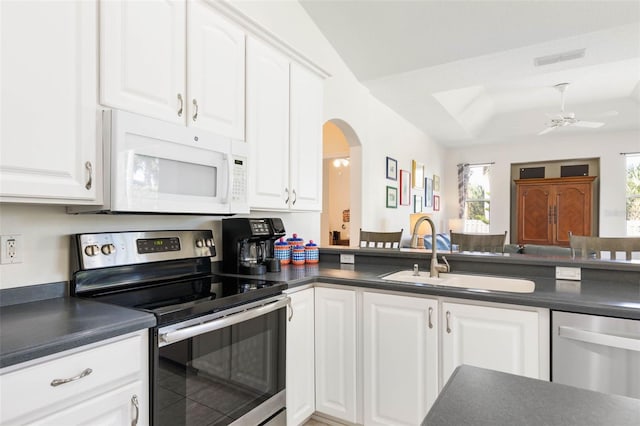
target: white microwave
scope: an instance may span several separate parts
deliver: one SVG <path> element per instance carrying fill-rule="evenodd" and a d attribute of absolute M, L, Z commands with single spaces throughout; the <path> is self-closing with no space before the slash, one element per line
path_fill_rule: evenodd
<path fill-rule="evenodd" d="M 174 124 L 118 110 L 104 110 L 102 114 L 103 154 L 102 168 L 104 181 L 102 206 L 79 206 L 69 207 L 69 213 L 93 212 L 112 213 L 207 214 L 223 214 L 248 213 L 247 186 L 247 148 L 245 143 L 193 128 Z"/>

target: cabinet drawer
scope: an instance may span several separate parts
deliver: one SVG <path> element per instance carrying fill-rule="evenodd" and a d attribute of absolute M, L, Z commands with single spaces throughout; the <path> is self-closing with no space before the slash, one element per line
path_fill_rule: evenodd
<path fill-rule="evenodd" d="M 1 405 L 0 423 L 4 423 L 21 416 L 55 405 L 58 410 L 67 404 L 73 404 L 124 383 L 137 380 L 141 367 L 141 336 L 134 336 L 123 340 L 86 350 L 19 370 L 0 376 L 0 395 Z M 54 386 L 52 384 L 55 379 L 68 379 L 78 377 L 76 380 Z M 92 369 L 89 374 L 79 377 L 87 369 Z"/>

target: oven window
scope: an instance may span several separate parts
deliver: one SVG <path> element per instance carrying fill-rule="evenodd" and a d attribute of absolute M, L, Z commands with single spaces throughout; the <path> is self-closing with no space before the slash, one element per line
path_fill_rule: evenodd
<path fill-rule="evenodd" d="M 220 425 L 230 424 L 285 389 L 285 352 L 286 336 L 285 310 L 284 308 L 241 323 L 162 347 L 159 352 L 154 401 L 154 424 L 171 426 Z"/>

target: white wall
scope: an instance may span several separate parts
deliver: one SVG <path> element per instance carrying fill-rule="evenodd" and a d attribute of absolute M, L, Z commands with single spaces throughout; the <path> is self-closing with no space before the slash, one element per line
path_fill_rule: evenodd
<path fill-rule="evenodd" d="M 410 168 L 412 158 L 426 163 L 428 170 L 439 172 L 442 153 L 427 137 L 371 96 L 366 88 L 358 82 L 300 5 L 294 1 L 233 1 L 231 4 L 330 73 L 331 77 L 325 81 L 324 121 L 335 118 L 343 120 L 352 127 L 361 142 L 362 162 L 362 192 L 360 209 L 363 213 L 362 227 L 380 230 L 408 229 L 408 216 L 413 207 L 404 207 L 393 210 L 384 208 L 384 188 L 388 182 L 384 177 L 385 159 L 387 155 L 397 159 L 399 167 Z M 219 218 L 191 216 L 142 216 L 66 215 L 64 207 L 57 206 L 1 204 L 0 234 L 21 233 L 24 238 L 24 263 L 14 265 L 0 265 L 0 288 L 4 288 L 69 280 L 69 234 L 102 231 L 207 228 L 220 229 Z M 254 212 L 253 216 L 282 217 L 289 234 L 296 232 L 306 240 L 312 239 L 320 241 L 320 213 L 290 213 Z M 353 226 L 360 223 L 352 218 Z M 360 190 L 352 183 L 352 190 Z"/>
<path fill-rule="evenodd" d="M 475 146 L 448 150 L 446 154 L 446 178 L 444 202 L 446 218 L 457 217 L 457 184 L 456 165 L 465 162 L 472 163 L 495 162 L 491 174 L 491 220 L 490 229 L 492 233 L 499 233 L 510 229 L 510 205 L 511 163 L 587 158 L 600 158 L 600 192 L 599 203 L 600 209 L 599 232 L 603 237 L 625 236 L 626 229 L 625 216 L 625 157 L 619 153 L 640 151 L 640 132 L 634 131 L 608 132 L 603 131 L 583 132 L 579 134 L 563 135 L 561 128 L 554 134 L 527 138 L 514 143 Z"/>

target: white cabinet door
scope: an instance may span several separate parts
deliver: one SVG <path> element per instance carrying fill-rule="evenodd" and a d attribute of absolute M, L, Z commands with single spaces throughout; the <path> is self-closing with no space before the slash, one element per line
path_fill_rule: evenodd
<path fill-rule="evenodd" d="M 318 411 L 352 423 L 356 422 L 356 317 L 355 291 L 329 288 L 315 288 L 315 326 L 316 380 L 316 410 Z"/>
<path fill-rule="evenodd" d="M 97 105 L 97 48 L 96 1 L 45 2 L 37 1 L 1 1 L 0 6 L 0 76 L 0 197 L 0 201 L 71 203 L 78 202 L 96 201 L 97 191 L 96 171 L 97 135 L 96 127 Z"/>
<path fill-rule="evenodd" d="M 364 424 L 369 425 L 417 425 L 422 422 L 438 393 L 438 341 L 437 300 L 395 295 L 365 292 L 363 296 L 364 364 Z"/>
<path fill-rule="evenodd" d="M 290 295 L 291 301 L 291 316 L 287 323 L 287 342 L 286 351 L 287 367 L 286 371 L 287 425 L 299 425 L 313 414 L 315 410 L 315 387 L 314 316 L 314 288 L 296 292 Z"/>
<path fill-rule="evenodd" d="M 291 63 L 290 148 L 290 162 L 291 210 L 322 210 L 322 133 L 323 79 L 297 64 Z"/>
<path fill-rule="evenodd" d="M 540 370 L 539 331 L 539 312 L 531 311 L 443 302 L 442 307 L 442 386 L 446 383 L 454 369 L 461 364 L 465 364 L 536 378 L 545 378 L 545 372 Z"/>
<path fill-rule="evenodd" d="M 138 381 L 74 405 L 68 408 L 29 424 L 34 425 L 70 425 L 115 426 L 128 425 L 135 426 L 148 424 L 148 417 L 145 413 L 149 410 L 149 406 L 141 406 L 141 400 L 140 396 L 143 390 L 143 383 Z"/>
<path fill-rule="evenodd" d="M 245 121 L 245 35 L 241 29 L 227 21 L 201 0 L 188 2 L 188 68 L 187 91 L 188 123 L 193 126 L 239 140 L 244 140 Z"/>
<path fill-rule="evenodd" d="M 253 38 L 248 38 L 247 43 L 247 141 L 250 151 L 251 166 L 249 172 L 249 181 L 250 207 L 258 209 L 288 209 L 289 203 L 289 60 L 267 45 Z"/>
<path fill-rule="evenodd" d="M 136 113 L 176 123 L 185 124 L 186 108 L 185 78 L 186 68 L 186 32 L 185 1 L 155 0 L 141 1 L 109 0 L 100 2 L 100 101 L 103 105 Z"/>

